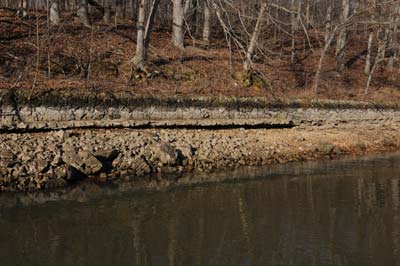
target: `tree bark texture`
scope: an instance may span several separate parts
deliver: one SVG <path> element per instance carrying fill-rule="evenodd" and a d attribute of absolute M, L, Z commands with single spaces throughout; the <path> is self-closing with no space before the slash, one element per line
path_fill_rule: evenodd
<path fill-rule="evenodd" d="M 173 45 L 179 48 L 183 48 L 184 46 L 183 26 L 184 22 L 184 10 L 182 0 L 173 0 L 173 15 L 172 36 L 172 41 Z"/>
<path fill-rule="evenodd" d="M 53 0 L 51 3 L 49 14 L 49 17 L 50 23 L 54 25 L 58 25 L 60 22 L 60 5 L 59 0 Z"/>
<path fill-rule="evenodd" d="M 336 69 L 338 72 L 342 72 L 344 68 L 344 62 L 345 50 L 347 42 L 347 34 L 348 36 L 347 28 L 346 26 L 342 26 L 342 27 L 339 32 L 337 39 L 336 54 Z M 347 20 L 349 16 L 350 8 L 350 0 L 342 0 L 342 10 L 340 20 L 341 23 L 344 24 Z"/>
<path fill-rule="evenodd" d="M 79 7 L 77 13 L 77 14 L 81 22 L 84 26 L 89 27 L 91 26 L 89 19 L 88 12 L 88 0 L 80 0 Z"/>
<path fill-rule="evenodd" d="M 247 71 L 251 69 L 252 61 L 252 57 L 254 53 L 255 49 L 257 45 L 257 40 L 261 30 L 263 18 L 266 10 L 267 8 L 267 3 L 268 2 L 264 1 L 261 3 L 261 7 L 258 15 L 256 24 L 249 44 L 244 65 L 244 70 Z"/>
<path fill-rule="evenodd" d="M 145 57 L 146 57 L 145 42 L 145 7 L 147 3 L 147 0 L 140 0 L 138 11 L 137 32 L 137 38 L 136 53 L 134 58 L 133 59 L 133 63 L 135 67 L 140 69 L 144 67 Z"/>
<path fill-rule="evenodd" d="M 203 31 L 202 38 L 203 36 L 203 41 L 208 45 L 210 41 L 210 29 L 211 11 L 208 2 L 205 0 L 204 1 L 204 18 Z"/>

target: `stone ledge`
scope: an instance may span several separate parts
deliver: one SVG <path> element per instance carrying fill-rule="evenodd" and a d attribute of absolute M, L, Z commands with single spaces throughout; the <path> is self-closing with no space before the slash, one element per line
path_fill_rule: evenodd
<path fill-rule="evenodd" d="M 30 99 L 25 90 L 0 90 L 0 130 L 4 132 L 11 131 L 57 130 L 62 129 L 85 128 L 128 128 L 215 127 L 244 127 L 248 126 L 261 127 L 286 126 L 306 124 L 314 125 L 350 123 L 400 123 L 400 106 L 394 103 L 384 104 L 344 101 L 285 101 L 260 98 L 208 97 L 157 97 L 138 95 L 129 92 L 119 93 L 100 93 L 76 91 L 42 91 L 32 95 Z"/>

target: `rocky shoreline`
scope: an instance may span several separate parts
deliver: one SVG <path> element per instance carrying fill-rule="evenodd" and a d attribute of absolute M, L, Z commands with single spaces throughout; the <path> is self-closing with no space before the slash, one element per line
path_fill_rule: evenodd
<path fill-rule="evenodd" d="M 64 130 L 22 134 L 14 133 L 0 134 L 0 191 L 36 191 L 68 186 L 82 180 L 97 182 L 136 182 L 140 181 L 149 183 L 160 182 L 178 182 L 182 173 L 197 171 L 207 172 L 217 169 L 233 168 L 244 165 L 252 166 L 322 159 L 333 159 L 348 155 L 360 155 L 400 150 L 400 124 L 383 122 L 367 125 L 346 123 L 338 125 L 311 126 L 307 125 L 281 129 L 223 129 L 219 130 L 199 129 L 98 129 Z"/>
<path fill-rule="evenodd" d="M 181 180 L 181 173 L 200 171 L 204 172 L 241 166 L 266 165 L 289 162 L 315 160 L 321 158 L 331 159 L 348 155 L 360 155 L 400 150 L 400 106 L 396 103 L 378 104 L 365 102 L 333 101 L 304 101 L 298 100 L 284 101 L 259 98 L 209 97 L 158 97 L 139 95 L 128 92 L 102 93 L 77 91 L 53 90 L 33 92 L 22 90 L 0 90 L 0 191 L 36 191 L 68 186 L 82 180 L 97 182 L 143 182 L 151 185 L 155 182 L 175 182 Z"/>

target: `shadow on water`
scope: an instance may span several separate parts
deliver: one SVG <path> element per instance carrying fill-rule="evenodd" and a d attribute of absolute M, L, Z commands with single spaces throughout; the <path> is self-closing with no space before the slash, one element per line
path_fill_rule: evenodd
<path fill-rule="evenodd" d="M 400 265 L 400 155 L 394 155 L 353 161 L 327 162 L 264 168 L 248 168 L 225 174 L 249 176 L 253 179 L 245 182 L 228 182 L 180 188 L 159 192 L 144 191 L 140 192 L 119 191 L 114 188 L 98 188 L 96 195 L 83 202 L 65 200 L 36 204 L 0 204 L 0 236 L 2 265 L 227 265 Z M 5 201 L 11 202 L 9 197 L 1 196 Z"/>

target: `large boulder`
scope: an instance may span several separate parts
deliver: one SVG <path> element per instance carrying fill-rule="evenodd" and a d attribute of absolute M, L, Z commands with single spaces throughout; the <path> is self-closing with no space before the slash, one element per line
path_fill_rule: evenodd
<path fill-rule="evenodd" d="M 136 176 L 142 176 L 151 172 L 152 171 L 151 168 L 143 157 L 139 156 L 133 160 L 132 165 L 134 171 Z"/>
<path fill-rule="evenodd" d="M 159 166 L 164 166 L 169 165 L 171 166 L 176 164 L 178 159 L 178 153 L 174 147 L 173 147 L 168 143 L 161 143 L 152 148 L 152 158 L 154 159 L 158 162 Z"/>
<path fill-rule="evenodd" d="M 69 150 L 64 152 L 62 158 L 65 163 L 86 175 L 92 175 L 98 173 L 99 173 L 102 168 L 102 164 L 94 155 L 87 151 L 79 151 L 77 154 L 75 151 Z"/>
<path fill-rule="evenodd" d="M 35 161 L 36 174 L 37 173 L 44 173 L 48 167 L 49 165 L 48 161 L 43 159 L 39 159 Z"/>

